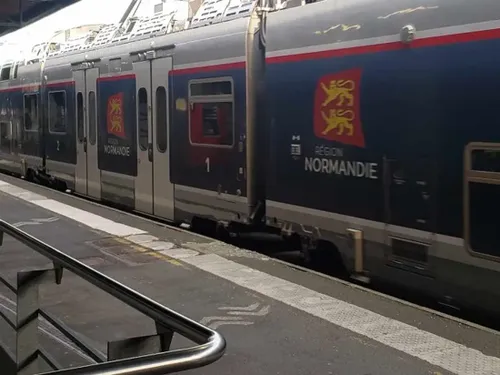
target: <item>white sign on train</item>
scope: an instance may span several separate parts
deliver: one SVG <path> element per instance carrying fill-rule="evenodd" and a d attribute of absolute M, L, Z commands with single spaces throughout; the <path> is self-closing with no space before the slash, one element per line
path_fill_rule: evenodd
<path fill-rule="evenodd" d="M 315 155 L 321 157 L 325 156 L 336 157 L 343 157 L 344 155 L 344 150 L 340 148 L 327 146 L 323 145 L 319 145 L 315 146 Z"/>
<path fill-rule="evenodd" d="M 128 146 L 119 145 L 117 140 L 110 138 L 112 139 L 108 139 L 108 144 L 104 145 L 104 153 L 106 154 L 119 156 L 123 156 L 127 157 L 130 156 L 130 147 Z"/>
<path fill-rule="evenodd" d="M 305 170 L 310 172 L 350 176 L 359 178 L 378 179 L 377 172 L 379 164 L 375 163 L 356 161 L 349 161 L 337 159 L 316 158 L 312 157 L 305 157 Z"/>
<path fill-rule="evenodd" d="M 107 144 L 109 145 L 104 145 L 104 152 L 105 154 L 121 156 L 126 156 L 126 157 L 130 156 L 130 147 L 126 146 L 112 145 Z"/>

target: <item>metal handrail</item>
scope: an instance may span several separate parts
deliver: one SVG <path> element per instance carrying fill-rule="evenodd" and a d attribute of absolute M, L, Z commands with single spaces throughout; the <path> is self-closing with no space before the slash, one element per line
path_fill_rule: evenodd
<path fill-rule="evenodd" d="M 201 367 L 209 364 L 219 359 L 225 352 L 226 342 L 222 335 L 215 331 L 168 308 L 124 285 L 25 232 L 0 219 L 0 246 L 2 242 L 2 233 L 7 234 L 39 253 L 50 259 L 59 267 L 65 268 L 154 320 L 160 325 L 170 329 L 197 343 L 195 347 L 112 361 L 75 368 L 54 371 L 45 374 L 92 375 L 159 375 Z"/>

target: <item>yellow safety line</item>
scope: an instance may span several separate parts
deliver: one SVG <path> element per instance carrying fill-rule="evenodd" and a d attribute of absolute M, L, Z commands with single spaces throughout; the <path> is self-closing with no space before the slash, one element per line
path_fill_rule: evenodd
<path fill-rule="evenodd" d="M 120 237 L 111 237 L 110 239 L 114 240 L 122 244 L 130 247 L 135 250 L 139 252 L 167 262 L 173 265 L 182 267 L 185 269 L 189 269 L 185 264 L 178 261 L 177 260 L 166 255 L 136 244 L 130 241 Z"/>

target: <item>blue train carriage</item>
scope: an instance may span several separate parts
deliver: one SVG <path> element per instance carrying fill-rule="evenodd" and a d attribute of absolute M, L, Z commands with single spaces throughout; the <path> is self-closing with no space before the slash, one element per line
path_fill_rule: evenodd
<path fill-rule="evenodd" d="M 43 164 L 43 126 L 40 115 L 40 71 L 37 65 L 25 65 L 24 62 L 13 61 L 2 65 L 0 87 L 1 139 L 2 167 L 11 172 L 28 176 Z"/>
<path fill-rule="evenodd" d="M 460 3 L 450 0 L 442 0 L 425 7 L 418 1 L 351 3 L 335 10 L 336 2 L 323 2 L 306 7 L 299 26 L 286 21 L 286 12 L 275 14 L 276 22 L 287 33 L 281 37 L 269 22 L 267 83 L 272 103 L 272 167 L 268 189 L 267 213 L 270 223 L 277 222 L 286 231 L 335 244 L 350 272 L 365 277 L 378 277 L 440 295 L 446 295 L 491 311 L 500 311 L 498 284 L 500 267 L 500 244 L 496 231 L 500 223 L 495 211 L 500 205 L 500 118 L 497 92 L 500 82 L 497 70 L 500 63 L 500 9 L 494 1 Z M 416 40 L 408 39 L 408 25 L 416 25 Z"/>
<path fill-rule="evenodd" d="M 176 46 L 174 57 L 174 68 L 169 77 L 173 91 L 171 118 L 171 135 L 172 181 L 175 185 L 175 216 L 180 221 L 190 221 L 193 216 L 215 220 L 240 221 L 247 215 L 246 186 L 245 112 L 246 102 L 245 66 L 245 31 L 249 19 L 240 19 L 206 27 L 190 30 L 178 34 L 191 41 L 184 45 L 181 40 Z"/>
<path fill-rule="evenodd" d="M 18 142 L 21 138 L 20 130 L 22 125 L 20 121 L 22 117 L 19 108 L 13 107 L 12 97 L 12 93 L 15 89 L 14 85 L 17 83 L 17 75 L 12 61 L 5 61 L 0 68 L 0 161 L 2 164 L 2 168 L 13 173 L 20 173 L 20 161 L 18 153 Z"/>
<path fill-rule="evenodd" d="M 98 167 L 101 172 L 101 198 L 125 205 L 134 209 L 134 181 L 137 174 L 136 121 L 136 76 L 128 72 L 123 74 L 102 76 L 97 79 L 98 98 Z M 130 185 L 130 190 L 122 187 Z"/>
<path fill-rule="evenodd" d="M 46 61 L 43 72 L 44 78 L 42 105 L 44 109 L 45 127 L 44 137 L 45 155 L 45 172 L 70 189 L 75 190 L 75 170 L 77 154 L 76 143 L 78 125 L 82 119 L 82 108 L 76 94 L 76 82 L 71 73 L 69 59 L 56 57 Z"/>

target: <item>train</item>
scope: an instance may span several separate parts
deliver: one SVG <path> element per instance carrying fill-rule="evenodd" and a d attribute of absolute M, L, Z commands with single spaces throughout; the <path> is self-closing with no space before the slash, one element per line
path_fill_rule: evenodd
<path fill-rule="evenodd" d="M 257 6 L 246 16 L 173 32 L 128 39 L 31 60 L 15 61 L 2 66 L 0 77 L 0 169 L 32 179 L 44 180 L 94 200 L 112 202 L 144 214 L 175 223 L 210 223 L 235 231 L 268 231 L 299 240 L 305 256 L 313 259 L 328 253 L 332 268 L 340 263 L 352 277 L 366 283 L 381 280 L 463 306 L 500 314 L 500 236 L 495 235 L 500 226 L 500 10 L 497 0 L 458 1 L 454 0 L 327 0 L 270 12 Z"/>

